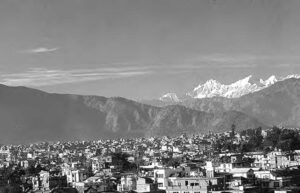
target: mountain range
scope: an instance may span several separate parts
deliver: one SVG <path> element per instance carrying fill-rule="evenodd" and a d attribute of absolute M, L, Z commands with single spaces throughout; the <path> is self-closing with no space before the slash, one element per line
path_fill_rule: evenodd
<path fill-rule="evenodd" d="M 269 83 L 264 88 L 253 91 L 246 91 L 249 93 L 238 97 L 227 97 L 219 96 L 203 98 L 194 98 L 190 97 L 176 101 L 166 100 L 158 100 L 144 101 L 144 103 L 160 106 L 174 105 L 175 104 L 184 106 L 192 109 L 215 114 L 230 111 L 236 111 L 241 112 L 254 118 L 268 126 L 276 125 L 298 127 L 300 126 L 300 76 L 288 76 L 287 78 Z"/>
<path fill-rule="evenodd" d="M 164 102 L 179 102 L 188 98 L 199 98 L 197 99 L 206 98 L 220 97 L 231 98 L 237 98 L 247 94 L 259 91 L 268 87 L 276 83 L 277 82 L 286 80 L 292 78 L 300 78 L 300 75 L 294 74 L 295 75 L 290 75 L 283 77 L 277 77 L 273 75 L 268 78 L 269 79 L 263 80 L 264 79 L 255 80 L 252 75 L 250 75 L 242 79 L 230 84 L 223 84 L 216 80 L 212 79 L 208 80 L 204 84 L 200 84 L 196 87 L 192 91 L 185 94 L 184 97 L 178 97 L 176 93 L 168 93 L 163 95 L 158 99 Z"/>
<path fill-rule="evenodd" d="M 120 97 L 85 96 L 81 95 L 61 94 L 49 93 L 26 87 L 11 87 L 0 84 L 0 143 L 24 143 L 40 141 L 75 140 L 91 140 L 105 138 L 119 138 L 173 135 L 184 133 L 197 133 L 220 132 L 230 130 L 232 124 L 236 125 L 237 130 L 261 127 L 265 129 L 273 125 L 300 126 L 300 79 L 291 77 L 280 81 L 269 81 L 269 85 L 262 89 L 237 97 L 230 98 L 217 96 L 209 98 L 188 98 L 175 101 L 166 101 L 158 100 L 138 102 Z"/>
<path fill-rule="evenodd" d="M 220 132 L 230 129 L 232 124 L 236 124 L 238 130 L 261 126 L 264 128 L 268 127 L 254 118 L 244 113 L 233 110 L 216 113 L 205 112 L 185 107 L 177 104 L 161 107 L 144 104 L 134 101 L 119 97 L 108 98 L 99 96 L 89 96 L 47 93 L 39 90 L 23 87 L 11 87 L 0 84 L 0 143 L 4 144 L 9 143 L 15 144 L 41 141 L 72 140 L 91 140 L 103 138 L 138 137 L 165 135 L 174 135 L 184 133 L 207 133 L 210 131 Z"/>

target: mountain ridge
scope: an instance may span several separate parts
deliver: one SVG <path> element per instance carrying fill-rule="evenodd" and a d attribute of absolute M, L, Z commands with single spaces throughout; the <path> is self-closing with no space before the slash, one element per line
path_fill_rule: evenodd
<path fill-rule="evenodd" d="M 218 113 L 233 110 L 241 112 L 253 117 L 267 125 L 274 125 L 285 126 L 287 125 L 300 126 L 300 78 L 289 78 L 282 81 L 279 81 L 262 90 L 244 95 L 238 98 L 215 97 L 209 98 L 190 98 L 182 101 L 178 103 L 189 108 L 210 113 Z M 173 104 L 175 104 L 170 102 L 166 103 L 157 100 L 153 102 L 147 100 L 146 103 L 153 104 L 159 106 L 163 106 Z"/>
<path fill-rule="evenodd" d="M 222 112 L 218 114 L 203 112 L 185 107 L 181 105 L 173 105 L 165 107 L 158 107 L 141 103 L 120 97 L 114 97 L 108 98 L 101 96 L 62 94 L 49 93 L 38 90 L 25 87 L 11 87 L 0 85 L 0 131 L 2 134 L 0 137 L 0 143 L 22 143 L 39 141 L 76 140 L 91 140 L 105 138 L 120 138 L 154 136 L 166 134 L 169 135 L 175 135 L 184 132 L 190 132 L 205 133 L 209 131 L 223 131 L 231 128 L 231 124 L 236 124 L 238 130 L 240 130 L 262 126 L 264 128 L 268 127 L 254 118 L 243 113 L 235 111 Z"/>
<path fill-rule="evenodd" d="M 158 99 L 164 102 L 178 102 L 183 101 L 187 98 L 196 98 L 200 99 L 205 98 L 221 97 L 230 98 L 238 98 L 247 94 L 259 91 L 268 87 L 276 83 L 277 82 L 286 80 L 292 78 L 300 78 L 300 74 L 293 74 L 288 76 L 280 77 L 276 78 L 276 75 L 272 75 L 265 80 L 261 79 L 255 82 L 250 82 L 254 76 L 250 75 L 240 80 L 234 82 L 230 84 L 223 84 L 217 80 L 211 79 L 207 80 L 204 84 L 200 84 L 196 87 L 192 91 L 185 94 L 185 97 L 178 97 L 176 93 L 167 93 Z"/>

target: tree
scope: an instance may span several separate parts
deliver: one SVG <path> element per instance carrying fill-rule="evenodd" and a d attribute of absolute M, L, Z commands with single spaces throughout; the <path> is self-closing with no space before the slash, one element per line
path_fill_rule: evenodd
<path fill-rule="evenodd" d="M 267 135 L 266 140 L 267 141 L 271 142 L 271 143 L 273 147 L 277 147 L 277 143 L 278 143 L 281 132 L 281 131 L 278 127 L 274 126 L 271 130 L 272 131 L 269 131 Z"/>
<path fill-rule="evenodd" d="M 297 149 L 298 149 L 300 141 L 299 142 L 300 136 L 299 138 L 299 133 L 293 130 L 289 129 L 283 129 L 279 137 L 278 148 L 282 149 L 284 151 L 291 151 Z"/>
<path fill-rule="evenodd" d="M 124 153 L 114 153 L 112 154 L 113 160 L 113 164 L 116 165 L 120 166 L 123 168 L 121 169 L 125 171 L 129 171 L 136 170 L 137 169 L 136 164 L 128 162 L 127 157 L 128 159 L 129 155 Z"/>
<path fill-rule="evenodd" d="M 181 159 L 179 158 L 170 158 L 167 163 L 166 165 L 169 166 L 173 166 L 171 167 L 178 168 L 176 167 L 180 166 L 181 162 Z"/>
<path fill-rule="evenodd" d="M 263 139 L 262 133 L 262 129 L 263 128 L 259 127 L 253 130 L 250 130 L 252 131 L 248 133 L 250 133 L 249 140 L 247 145 L 249 150 L 252 151 L 260 150 L 262 149 Z"/>
<path fill-rule="evenodd" d="M 233 123 L 231 127 L 231 131 L 230 136 L 232 140 L 235 136 L 236 134 L 236 125 L 234 124 Z"/>

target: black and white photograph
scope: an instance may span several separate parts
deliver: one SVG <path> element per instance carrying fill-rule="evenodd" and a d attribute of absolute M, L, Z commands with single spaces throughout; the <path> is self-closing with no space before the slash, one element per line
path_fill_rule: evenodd
<path fill-rule="evenodd" d="M 0 193 L 300 193 L 300 0 L 0 0 Z"/>

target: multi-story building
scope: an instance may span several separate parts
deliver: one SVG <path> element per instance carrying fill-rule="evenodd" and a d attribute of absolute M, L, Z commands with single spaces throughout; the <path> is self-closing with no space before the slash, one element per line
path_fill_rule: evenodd
<path fill-rule="evenodd" d="M 148 192 L 154 192 L 158 190 L 158 186 L 157 185 L 151 178 L 147 178 L 139 177 L 137 180 L 136 185 L 136 189 L 135 191 L 139 193 Z"/>
<path fill-rule="evenodd" d="M 291 185 L 292 176 L 285 172 L 275 171 L 265 170 L 261 170 L 263 171 L 255 171 L 254 173 L 257 179 L 260 184 L 262 189 L 272 189 L 285 187 Z"/>
<path fill-rule="evenodd" d="M 225 188 L 225 178 L 223 177 L 209 177 L 211 178 L 203 177 L 186 177 L 182 178 L 176 177 L 170 177 L 169 180 L 168 185 L 166 188 L 166 192 L 169 193 L 206 193 L 210 191 L 217 191 L 224 190 Z"/>
<path fill-rule="evenodd" d="M 62 173 L 63 176 L 64 174 L 67 178 L 67 183 L 71 185 L 74 183 L 81 182 L 88 178 L 87 173 L 88 172 L 84 169 L 75 169 L 67 167 L 65 168 L 63 168 Z"/>
<path fill-rule="evenodd" d="M 188 176 L 190 171 L 188 167 L 186 168 L 160 168 L 154 169 L 154 179 L 156 183 L 157 181 L 158 187 L 159 189 L 164 190 L 168 185 L 168 179 L 171 175 L 179 172 L 183 172 L 184 171 Z"/>
<path fill-rule="evenodd" d="M 121 177 L 121 181 L 119 185 L 118 183 L 117 190 L 120 192 L 136 190 L 136 184 L 137 186 L 136 177 L 134 174 L 127 174 L 129 175 L 125 175 Z"/>

